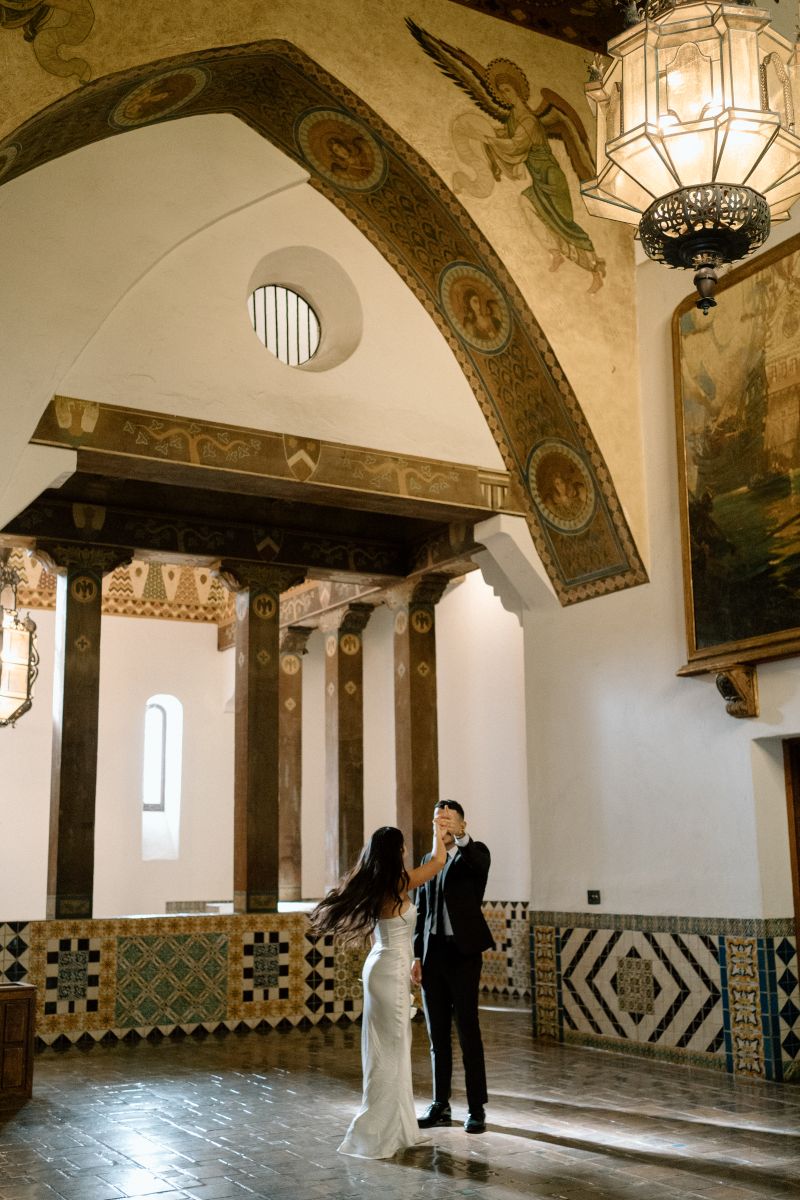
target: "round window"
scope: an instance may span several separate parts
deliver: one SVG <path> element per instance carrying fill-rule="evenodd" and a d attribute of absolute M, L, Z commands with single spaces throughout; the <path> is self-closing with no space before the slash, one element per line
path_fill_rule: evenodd
<path fill-rule="evenodd" d="M 257 288 L 248 299 L 248 309 L 254 331 L 264 346 L 283 363 L 290 366 L 301 366 L 311 359 L 320 344 L 320 325 L 316 313 L 304 298 L 287 287 L 270 284 Z"/>

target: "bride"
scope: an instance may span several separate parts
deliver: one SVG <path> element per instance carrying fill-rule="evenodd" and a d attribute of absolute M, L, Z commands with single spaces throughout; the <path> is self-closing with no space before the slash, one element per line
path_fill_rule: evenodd
<path fill-rule="evenodd" d="M 387 825 L 376 830 L 362 851 L 358 861 L 339 886 L 324 898 L 309 916 L 315 932 L 339 934 L 345 941 L 354 941 L 372 932 L 374 941 L 362 971 L 364 1002 L 361 1044 L 363 1076 L 362 1103 L 338 1149 L 341 1153 L 367 1158 L 389 1158 L 402 1148 L 417 1144 L 420 1140 L 413 1100 L 411 1065 L 411 1033 L 409 992 L 416 910 L 407 894 L 437 874 L 447 861 L 443 833 L 447 818 L 445 814 L 435 819 L 432 860 L 410 871 L 405 868 L 403 832 Z"/>

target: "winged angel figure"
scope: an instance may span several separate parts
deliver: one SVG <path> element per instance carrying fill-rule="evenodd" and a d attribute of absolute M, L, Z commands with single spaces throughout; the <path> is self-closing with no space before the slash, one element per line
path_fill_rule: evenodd
<path fill-rule="evenodd" d="M 535 215 L 535 231 L 540 238 L 544 227 L 545 243 L 551 254 L 550 271 L 556 271 L 565 261 L 571 261 L 592 274 L 589 292 L 596 292 L 603 284 L 606 268 L 585 231 L 575 222 L 568 181 L 552 151 L 549 138 L 561 139 L 578 180 L 594 176 L 594 166 L 586 132 L 574 109 L 562 97 L 546 88 L 541 90 L 541 103 L 534 109 L 529 106 L 530 84 L 522 69 L 510 60 L 498 57 L 484 66 L 462 50 L 437 38 L 406 18 L 410 33 L 450 80 L 467 93 L 477 106 L 495 122 L 501 122 L 501 128 L 472 111 L 455 116 L 451 128 L 455 150 L 469 171 L 456 171 L 453 180 L 453 191 L 484 199 L 490 195 L 495 183 L 506 177 L 515 181 L 530 176 L 530 185 L 520 193 L 526 218 Z"/>

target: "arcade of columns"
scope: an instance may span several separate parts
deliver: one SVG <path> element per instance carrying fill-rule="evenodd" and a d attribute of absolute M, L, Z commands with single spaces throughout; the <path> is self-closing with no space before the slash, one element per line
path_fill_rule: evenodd
<path fill-rule="evenodd" d="M 53 741 L 47 897 L 47 919 L 92 917 L 102 597 L 103 576 L 134 556 L 210 565 L 235 594 L 235 704 L 233 896 L 235 912 L 275 912 L 279 900 L 300 900 L 302 663 L 309 634 L 319 627 L 325 644 L 326 798 L 326 877 L 330 886 L 351 866 L 363 840 L 363 632 L 377 603 L 393 610 L 396 753 L 396 821 L 417 861 L 428 847 L 431 807 L 438 794 L 435 608 L 449 582 L 474 568 L 474 523 L 501 511 L 514 511 L 505 474 L 436 463 L 440 477 L 449 476 L 455 493 L 448 507 L 440 484 L 426 496 L 403 497 L 400 483 L 353 491 L 350 510 L 305 506 L 299 529 L 288 524 L 279 503 L 271 499 L 269 531 L 252 523 L 252 504 L 225 521 L 228 511 L 207 494 L 176 487 L 161 463 L 157 482 L 150 467 L 126 465 L 124 481 L 108 440 L 78 462 L 78 471 L 59 489 L 44 493 L 3 530 L 2 546 L 25 546 L 57 574 Z M 250 473 L 250 492 L 288 494 L 264 470 Z M 192 541 L 231 547 L 231 555 L 191 555 Z M 45 444 L 73 444 L 87 439 L 61 429 L 60 441 L 51 433 Z M 311 485 L 292 489 L 291 520 Z M 202 517 L 186 518 L 186 497 L 207 508 Z M 213 482 L 217 498 L 230 478 Z M 200 467 L 191 484 L 206 482 Z M 344 446 L 350 466 L 357 451 Z"/>
<path fill-rule="evenodd" d="M 363 842 L 363 739 L 362 634 L 376 603 L 388 603 L 394 611 L 397 821 L 417 859 L 426 851 L 432 804 L 438 793 L 435 626 L 435 606 L 453 575 L 433 573 L 385 592 L 364 588 L 372 602 L 339 602 L 310 624 L 280 627 L 281 591 L 298 580 L 285 569 L 226 562 L 224 578 L 237 588 L 235 643 L 234 892 L 235 912 L 275 912 L 278 900 L 301 899 L 301 796 L 302 662 L 308 638 L 317 624 L 325 638 L 326 878 L 331 885 L 352 865 Z M 96 775 L 98 733 L 102 576 L 124 558 L 86 545 L 59 552 L 43 543 L 37 548 L 57 570 L 55 689 L 47 907 L 47 919 L 92 917 Z"/>

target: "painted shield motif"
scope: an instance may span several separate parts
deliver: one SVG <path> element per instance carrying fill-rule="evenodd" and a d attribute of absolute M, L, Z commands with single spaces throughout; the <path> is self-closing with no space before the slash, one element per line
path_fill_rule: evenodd
<path fill-rule="evenodd" d="M 253 531 L 255 545 L 261 559 L 265 561 L 271 561 L 277 556 L 282 546 L 284 534 L 282 530 L 255 527 Z"/>
<path fill-rule="evenodd" d="M 503 348 L 509 337 L 511 325 L 507 303 L 499 287 L 490 276 L 472 264 L 464 263 L 452 263 L 445 268 L 440 278 L 439 288 L 442 305 L 453 328 L 460 337 L 476 349 L 486 353 L 495 353 Z"/>
<path fill-rule="evenodd" d="M 319 464 L 321 452 L 321 443 L 314 439 L 305 439 L 284 435 L 283 439 L 284 451 L 287 464 L 293 476 L 299 481 L 303 482 L 312 477 Z"/>
<path fill-rule="evenodd" d="M 136 127 L 157 121 L 182 109 L 204 90 L 211 77 L 207 71 L 198 67 L 186 67 L 162 73 L 134 88 L 118 102 L 108 118 L 112 126 L 124 129 Z"/>
<path fill-rule="evenodd" d="M 383 150 L 368 129 L 344 112 L 330 109 L 314 109 L 304 114 L 298 121 L 295 132 L 295 139 L 305 159 L 313 169 L 331 183 L 348 190 L 369 191 L 379 187 L 386 177 L 387 163 Z"/>
<path fill-rule="evenodd" d="M 593 517 L 596 505 L 596 491 L 590 472 L 579 453 L 567 443 L 557 439 L 551 439 L 534 448 L 529 460 L 527 474 L 531 495 L 539 511 L 547 523 L 562 532 L 575 533 L 585 528 Z"/>

